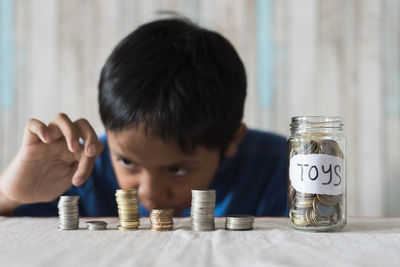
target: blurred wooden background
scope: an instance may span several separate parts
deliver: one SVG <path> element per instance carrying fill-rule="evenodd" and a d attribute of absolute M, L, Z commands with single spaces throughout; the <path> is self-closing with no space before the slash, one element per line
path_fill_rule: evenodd
<path fill-rule="evenodd" d="M 84 116 L 92 123 L 99 134 L 104 131 L 98 115 L 97 86 L 100 70 L 106 58 L 118 41 L 141 24 L 160 17 L 160 11 L 174 11 L 209 29 L 220 32 L 234 44 L 246 66 L 248 78 L 248 94 L 245 113 L 245 121 L 251 127 L 273 131 L 288 136 L 290 117 L 301 115 L 343 115 L 347 140 L 347 163 L 348 205 L 349 215 L 367 215 L 371 216 L 400 215 L 400 20 L 400 1 L 392 0 L 202 0 L 0 0 L 0 171 L 17 151 L 20 144 L 25 123 L 31 116 L 48 123 L 58 112 L 66 112 L 73 120 Z"/>

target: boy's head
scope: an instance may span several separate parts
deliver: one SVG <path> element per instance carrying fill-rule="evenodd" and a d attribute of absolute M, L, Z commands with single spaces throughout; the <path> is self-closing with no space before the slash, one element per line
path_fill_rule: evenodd
<path fill-rule="evenodd" d="M 244 66 L 232 45 L 223 37 L 217 33 L 203 29 L 187 21 L 176 19 L 166 19 L 144 24 L 121 41 L 108 58 L 102 70 L 99 85 L 99 98 L 100 114 L 107 131 L 107 136 L 114 168 L 121 188 L 137 188 L 139 199 L 146 208 L 174 208 L 179 211 L 190 205 L 190 190 L 209 187 L 222 156 L 233 156 L 246 131 L 245 125 L 241 123 L 246 92 L 246 78 Z"/>

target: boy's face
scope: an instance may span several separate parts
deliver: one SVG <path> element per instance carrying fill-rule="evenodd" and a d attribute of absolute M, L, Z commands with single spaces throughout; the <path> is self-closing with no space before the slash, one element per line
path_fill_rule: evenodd
<path fill-rule="evenodd" d="M 136 188 L 139 200 L 144 207 L 149 210 L 156 208 L 175 208 L 175 214 L 179 214 L 184 209 L 190 207 L 191 201 L 191 189 L 206 189 L 211 183 L 219 164 L 220 158 L 220 154 L 219 150 L 209 150 L 202 146 L 198 146 L 195 150 L 193 154 L 187 155 L 182 152 L 179 145 L 174 141 L 164 143 L 162 139 L 151 136 L 151 134 L 146 134 L 142 125 L 136 129 L 129 129 L 119 132 L 107 131 L 107 137 L 111 155 L 112 163 L 121 189 L 131 189 Z"/>

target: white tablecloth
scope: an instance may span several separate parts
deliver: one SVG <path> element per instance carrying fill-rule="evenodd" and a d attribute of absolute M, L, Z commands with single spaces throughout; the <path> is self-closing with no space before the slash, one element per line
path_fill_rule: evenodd
<path fill-rule="evenodd" d="M 115 230 L 118 223 L 118 218 L 99 218 L 109 223 L 109 229 L 105 231 L 89 231 L 84 229 L 86 221 L 94 218 L 80 218 L 80 229 L 73 231 L 57 230 L 58 218 L 18 218 L 0 217 L 0 266 L 66 266 L 70 267 L 87 266 L 190 266 L 314 266 L 400 266 L 400 218 L 350 218 L 343 231 L 331 233 L 315 233 L 303 232 L 291 229 L 286 218 L 256 218 L 254 231 L 224 231 L 224 218 L 216 218 L 217 231 L 208 232 L 195 232 L 190 230 L 190 218 L 174 218 L 175 230 L 170 232 L 152 232 L 148 230 L 149 224 L 148 218 L 141 218 L 141 226 L 139 231 L 128 232 Z"/>

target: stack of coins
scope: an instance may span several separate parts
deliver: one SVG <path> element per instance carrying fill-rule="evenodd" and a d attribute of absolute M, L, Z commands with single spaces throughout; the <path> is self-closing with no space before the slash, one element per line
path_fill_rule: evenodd
<path fill-rule="evenodd" d="M 309 194 L 297 191 L 289 184 L 288 199 L 290 208 L 289 215 L 293 223 L 300 228 L 305 227 L 321 228 L 328 227 L 336 224 L 341 220 L 344 207 L 343 202 L 344 198 L 343 194 L 339 195 Z M 289 142 L 289 157 L 300 154 L 306 155 L 309 154 L 325 154 L 342 158 L 345 158 L 336 140 L 324 139 L 322 140 L 300 140 Z"/>
<path fill-rule="evenodd" d="M 192 230 L 197 231 L 210 231 L 215 230 L 215 225 L 214 216 L 216 196 L 215 190 L 192 190 L 191 218 L 191 222 Z"/>
<path fill-rule="evenodd" d="M 87 229 L 90 230 L 95 230 L 93 231 L 102 230 L 106 230 L 107 224 L 106 222 L 102 221 L 88 221 L 86 223 L 87 225 Z"/>
<path fill-rule="evenodd" d="M 253 229 L 254 220 L 254 216 L 248 215 L 228 215 L 226 218 L 225 228 L 228 230 L 249 230 Z"/>
<path fill-rule="evenodd" d="M 150 230 L 159 232 L 162 231 L 169 231 L 173 229 L 173 209 L 153 209 L 150 214 L 150 222 L 151 226 Z"/>
<path fill-rule="evenodd" d="M 61 196 L 59 202 L 58 201 L 59 217 L 59 229 L 66 230 L 74 230 L 79 228 L 79 208 L 78 206 L 79 196 Z"/>
<path fill-rule="evenodd" d="M 137 230 L 140 224 L 139 217 L 140 219 L 139 212 L 139 207 L 137 197 L 137 193 L 136 189 L 132 189 L 128 190 L 117 190 L 115 195 L 118 206 L 118 211 L 120 224 L 117 230 Z"/>

